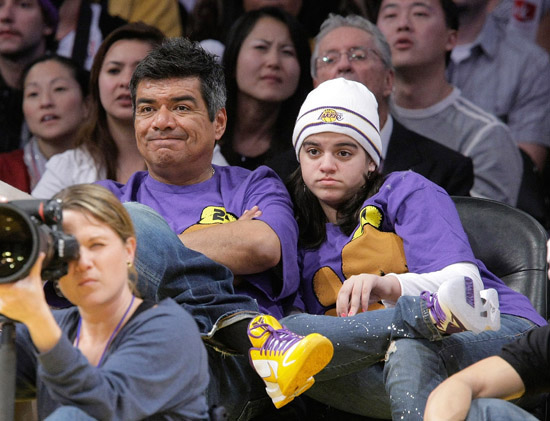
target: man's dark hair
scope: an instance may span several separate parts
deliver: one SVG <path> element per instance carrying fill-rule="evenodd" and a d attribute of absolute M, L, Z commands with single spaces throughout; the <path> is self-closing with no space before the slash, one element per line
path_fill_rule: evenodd
<path fill-rule="evenodd" d="M 206 104 L 210 120 L 214 121 L 217 112 L 226 105 L 226 93 L 223 69 L 217 61 L 215 56 L 207 52 L 196 42 L 192 42 L 185 38 L 169 38 L 161 45 L 155 48 L 137 65 L 130 82 L 130 89 L 134 111 L 136 104 L 136 93 L 138 84 L 144 80 L 156 80 L 194 78 L 199 78 L 201 93 Z"/>
<path fill-rule="evenodd" d="M 458 30 L 459 26 L 459 11 L 457 6 L 453 0 L 439 0 L 444 13 L 446 25 L 449 29 Z"/>
<path fill-rule="evenodd" d="M 459 13 L 457 5 L 455 4 L 453 0 L 439 0 L 443 11 L 447 28 L 455 30 L 458 30 L 459 26 L 459 16 L 458 18 Z M 448 66 L 451 58 L 451 51 L 447 51 L 445 57 L 445 65 Z"/>

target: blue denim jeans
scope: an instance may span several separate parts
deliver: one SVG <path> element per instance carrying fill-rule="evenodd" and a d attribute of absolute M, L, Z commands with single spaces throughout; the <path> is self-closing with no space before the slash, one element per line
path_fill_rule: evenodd
<path fill-rule="evenodd" d="M 402 297 L 394 308 L 361 313 L 353 317 L 342 318 L 338 317 L 301 314 L 286 317 L 280 320 L 283 325 L 292 331 L 301 335 L 305 335 L 316 332 L 328 337 L 334 345 L 334 355 L 328 366 L 315 376 L 316 384 L 305 394 L 321 402 L 343 411 L 381 418 L 390 418 L 389 400 L 386 394 L 383 382 L 383 360 L 391 340 L 396 337 L 413 337 L 418 334 L 417 324 L 425 317 L 430 317 L 427 313 L 423 314 L 418 297 Z M 250 365 L 247 357 L 231 357 L 220 358 L 218 354 L 209 351 L 212 378 L 209 390 L 209 400 L 218 397 L 217 403 L 225 406 L 229 413 L 231 419 L 248 419 L 261 415 L 263 410 L 273 405 L 262 390 L 266 387 Z"/>
<path fill-rule="evenodd" d="M 158 300 L 168 297 L 172 298 L 191 314 L 197 323 L 201 334 L 210 338 L 217 329 L 245 318 L 250 318 L 257 314 L 258 307 L 254 299 L 248 296 L 235 294 L 233 287 L 233 274 L 226 267 L 213 261 L 202 254 L 186 247 L 172 230 L 162 216 L 148 206 L 134 202 L 129 202 L 124 204 L 133 221 L 137 239 L 137 251 L 134 264 L 138 273 L 137 287 L 142 297 Z"/>
<path fill-rule="evenodd" d="M 124 204 L 133 221 L 137 239 L 137 251 L 134 264 L 138 273 L 137 288 L 142 296 L 156 301 L 169 297 L 177 302 L 193 316 L 206 343 L 209 359 L 210 380 L 208 392 L 208 405 L 224 406 L 232 419 L 245 410 L 248 401 L 260 400 L 262 405 L 272 405 L 264 391 L 265 385 L 249 363 L 248 356 L 226 354 L 219 349 L 228 350 L 222 344 L 211 342 L 212 337 L 217 330 L 243 319 L 252 318 L 258 314 L 258 308 L 255 300 L 247 296 L 235 294 L 233 288 L 233 275 L 226 267 L 215 262 L 201 254 L 185 247 L 163 218 L 154 210 L 144 205 L 132 201 Z"/>
<path fill-rule="evenodd" d="M 513 421 L 538 421 L 538 419 L 518 406 L 510 402 L 499 399 L 488 399 L 484 398 L 473 400 L 466 421 L 498 421 L 502 420 Z"/>
<path fill-rule="evenodd" d="M 384 369 L 384 381 L 391 403 L 393 419 L 408 420 L 422 420 L 426 402 L 429 395 L 434 388 L 449 376 L 466 367 L 482 359 L 499 353 L 503 345 L 513 341 L 524 335 L 528 331 L 536 326 L 529 320 L 515 316 L 507 315 L 501 315 L 501 328 L 497 331 L 486 331 L 476 334 L 469 332 L 463 332 L 443 337 L 438 340 L 401 338 L 396 340 L 390 347 Z"/>
<path fill-rule="evenodd" d="M 308 396 L 340 410 L 366 416 L 387 419 L 391 418 L 390 401 L 384 387 L 383 376 L 384 359 L 391 341 L 400 338 L 440 337 L 430 319 L 428 310 L 419 297 L 402 296 L 394 308 L 365 312 L 347 318 L 300 314 L 282 318 L 281 323 L 294 332 L 303 335 L 315 332 L 322 334 L 331 340 L 335 350 L 333 358 L 326 368 L 315 376 L 316 384 L 306 392 Z"/>

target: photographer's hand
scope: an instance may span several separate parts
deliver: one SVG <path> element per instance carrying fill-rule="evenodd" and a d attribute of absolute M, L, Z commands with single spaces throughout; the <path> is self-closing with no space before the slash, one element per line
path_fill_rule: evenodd
<path fill-rule="evenodd" d="M 61 330 L 57 324 L 46 301 L 43 290 L 41 275 L 42 263 L 44 259 L 44 253 L 40 253 L 28 276 L 15 282 L 11 283 L 0 284 L 0 313 L 9 318 L 20 322 L 26 325 L 29 331 L 34 344 L 41 353 L 49 350 L 55 346 L 61 336 Z"/>

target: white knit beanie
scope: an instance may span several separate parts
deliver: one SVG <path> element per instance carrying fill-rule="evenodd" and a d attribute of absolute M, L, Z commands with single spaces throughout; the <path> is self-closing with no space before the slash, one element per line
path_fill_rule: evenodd
<path fill-rule="evenodd" d="M 325 132 L 333 132 L 348 135 L 359 143 L 378 166 L 380 161 L 382 146 L 379 130 L 379 119 L 376 99 L 366 86 L 358 82 L 338 78 L 323 82 L 308 94 L 299 112 L 293 134 L 293 143 L 298 161 L 300 149 L 304 140 L 310 135 Z"/>

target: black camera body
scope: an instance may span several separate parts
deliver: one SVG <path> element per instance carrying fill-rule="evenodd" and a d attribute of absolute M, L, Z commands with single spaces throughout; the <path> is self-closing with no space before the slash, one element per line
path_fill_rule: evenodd
<path fill-rule="evenodd" d="M 66 275 L 69 261 L 78 259 L 79 253 L 79 245 L 75 237 L 64 233 L 62 229 L 62 204 L 60 200 L 31 200 L 19 200 L 0 204 L 0 283 L 14 282 L 27 276 L 38 257 L 40 252 L 45 252 L 41 275 L 43 280 L 48 280 L 52 281 Z"/>

